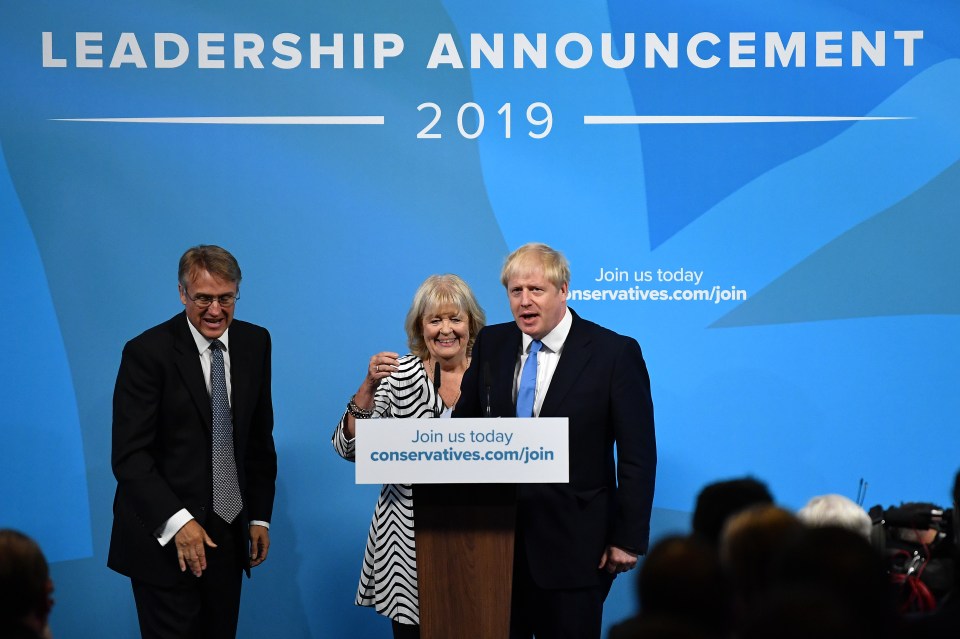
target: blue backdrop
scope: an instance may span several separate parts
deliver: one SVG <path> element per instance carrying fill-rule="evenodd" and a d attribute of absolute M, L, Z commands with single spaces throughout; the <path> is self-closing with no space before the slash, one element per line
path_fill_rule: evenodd
<path fill-rule="evenodd" d="M 110 398 L 123 343 L 177 311 L 176 262 L 185 247 L 217 243 L 236 254 L 245 273 L 237 315 L 270 328 L 274 338 L 274 390 L 280 471 L 270 559 L 245 586 L 241 636 L 327 637 L 388 635 L 384 620 L 352 605 L 375 487 L 353 485 L 353 467 L 333 454 L 328 439 L 371 354 L 382 349 L 405 352 L 402 321 L 414 289 L 428 273 L 458 272 L 474 287 L 492 322 L 510 319 L 498 274 L 504 255 L 526 241 L 546 241 L 567 253 L 574 272 L 571 304 L 581 315 L 639 339 L 652 374 L 660 459 L 654 517 L 655 535 L 686 528 L 696 492 L 708 481 L 750 473 L 767 481 L 780 502 L 793 508 L 826 491 L 854 496 L 861 478 L 868 482 L 867 505 L 923 500 L 943 503 L 957 466 L 959 259 L 960 145 L 960 6 L 950 0 L 680 2 L 478 2 L 158 1 L 142 7 L 102 0 L 0 3 L 0 270 L 7 281 L 0 327 L 8 337 L 0 373 L 0 526 L 17 526 L 37 538 L 52 561 L 58 601 L 53 620 L 58 637 L 131 637 L 137 630 L 128 581 L 104 568 L 115 483 L 110 470 Z M 620 579 L 607 605 L 608 624 L 633 612 L 632 581 Z"/>

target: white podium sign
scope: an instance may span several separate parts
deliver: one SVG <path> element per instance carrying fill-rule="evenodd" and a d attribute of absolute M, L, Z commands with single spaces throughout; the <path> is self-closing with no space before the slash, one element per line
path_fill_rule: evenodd
<path fill-rule="evenodd" d="M 450 483 L 565 483 L 569 481 L 568 418 L 474 418 L 440 419 L 425 418 L 421 419 L 378 419 L 356 420 L 356 484 L 402 483 L 407 484 Z"/>

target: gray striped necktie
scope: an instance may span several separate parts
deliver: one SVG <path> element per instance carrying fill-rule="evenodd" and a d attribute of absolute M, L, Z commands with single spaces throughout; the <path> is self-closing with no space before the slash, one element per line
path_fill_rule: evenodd
<path fill-rule="evenodd" d="M 243 507 L 243 503 L 238 484 L 234 447 L 232 415 L 227 393 L 223 352 L 223 344 L 218 339 L 211 342 L 211 400 L 213 423 L 212 438 L 213 494 L 213 511 L 228 523 L 232 523 Z"/>

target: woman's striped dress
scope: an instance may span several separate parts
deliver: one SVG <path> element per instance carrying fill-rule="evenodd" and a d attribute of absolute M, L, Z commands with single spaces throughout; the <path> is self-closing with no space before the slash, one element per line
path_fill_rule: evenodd
<path fill-rule="evenodd" d="M 362 606 L 374 607 L 377 612 L 401 623 L 419 624 L 419 616 L 414 533 L 414 514 L 411 486 L 390 484 L 382 486 L 369 531 L 355 604 Z M 421 360 L 412 354 L 400 357 L 398 370 L 389 377 L 382 380 L 375 394 L 374 416 L 392 418 L 431 417 L 445 409 L 444 405 L 429 379 Z M 346 411 L 332 436 L 332 443 L 339 456 L 352 461 L 355 455 L 354 440 L 346 439 L 343 432 Z"/>

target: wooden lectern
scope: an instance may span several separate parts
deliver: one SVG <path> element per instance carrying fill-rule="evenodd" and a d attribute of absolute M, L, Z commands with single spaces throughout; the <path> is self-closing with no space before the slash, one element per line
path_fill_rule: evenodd
<path fill-rule="evenodd" d="M 509 633 L 516 498 L 516 486 L 512 484 L 417 484 L 413 488 L 421 639 L 508 639 Z"/>
<path fill-rule="evenodd" d="M 568 419 L 538 418 L 534 429 L 530 418 L 386 419 L 358 420 L 356 443 L 356 468 L 357 484 L 392 483 L 413 485 L 419 612 L 422 639 L 509 639 L 509 630 L 517 485 L 524 483 L 562 483 L 569 482 Z"/>

